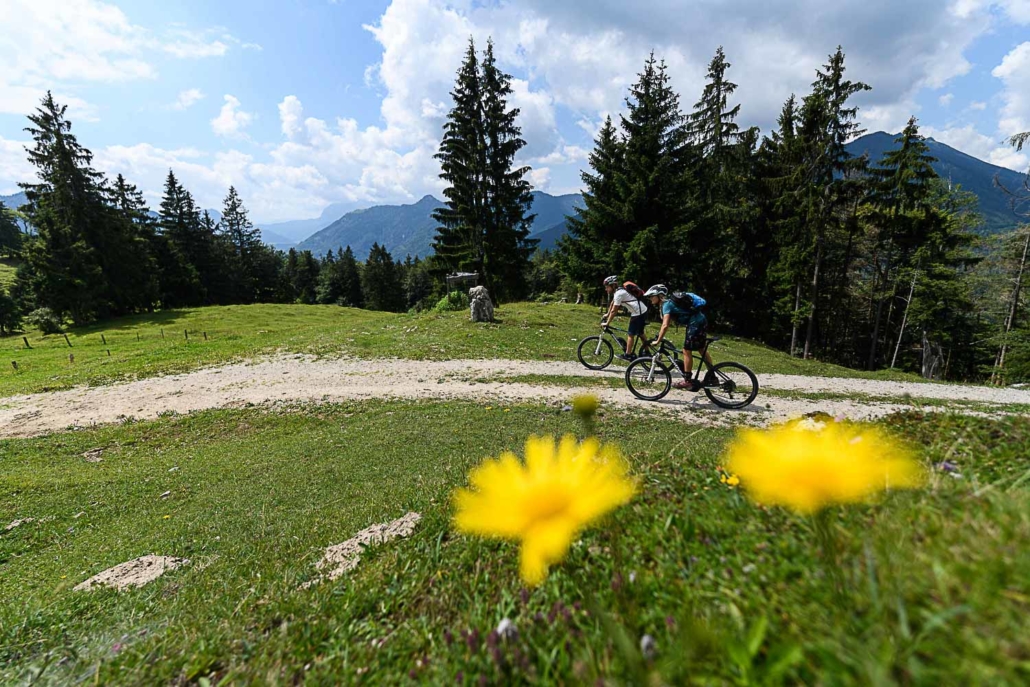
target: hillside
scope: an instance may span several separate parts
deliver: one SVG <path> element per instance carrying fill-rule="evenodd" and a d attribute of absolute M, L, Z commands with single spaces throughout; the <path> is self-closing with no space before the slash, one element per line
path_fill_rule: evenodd
<path fill-rule="evenodd" d="M 1020 218 L 1014 214 L 1009 203 L 1010 197 L 995 184 L 995 176 L 1008 189 L 1020 189 L 1026 175 L 985 162 L 931 138 L 926 141 L 931 155 L 937 159 L 933 164 L 933 168 L 942 179 L 949 180 L 963 189 L 977 195 L 980 201 L 979 210 L 985 219 L 984 234 L 991 234 L 1010 231 L 1020 223 Z M 876 132 L 859 138 L 848 144 L 847 149 L 854 155 L 868 154 L 874 164 L 880 160 L 885 152 L 893 149 L 896 136 L 882 132 Z"/>
<path fill-rule="evenodd" d="M 350 212 L 298 245 L 298 250 L 309 250 L 318 255 L 350 245 L 358 259 L 364 259 L 374 242 L 384 245 L 396 257 L 429 255 L 437 224 L 432 218 L 432 213 L 443 203 L 428 194 L 415 204 L 379 206 Z M 555 196 L 535 191 L 532 211 L 536 214 L 530 235 L 545 234 L 547 241 L 553 246 L 552 230 L 557 226 L 563 226 L 565 216 L 574 212 L 575 206 L 582 201 L 578 194 Z"/>
<path fill-rule="evenodd" d="M 338 203 L 327 206 L 318 218 L 295 220 L 265 224 L 262 229 L 263 235 L 271 237 L 280 237 L 289 243 L 297 243 L 303 241 L 319 231 L 325 228 L 343 216 L 351 207 L 346 204 Z M 275 245 L 276 241 L 265 238 L 266 242 Z"/>

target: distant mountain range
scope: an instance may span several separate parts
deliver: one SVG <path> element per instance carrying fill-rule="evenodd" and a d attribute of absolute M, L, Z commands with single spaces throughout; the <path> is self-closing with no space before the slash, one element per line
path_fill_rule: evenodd
<path fill-rule="evenodd" d="M 398 259 L 408 255 L 424 257 L 432 253 L 431 245 L 438 223 L 432 219 L 432 213 L 444 203 L 429 194 L 414 204 L 406 205 L 378 206 L 350 212 L 298 244 L 297 250 L 309 250 L 318 255 L 349 245 L 359 260 L 366 257 L 373 243 L 383 245 Z M 583 202 L 579 194 L 556 196 L 537 191 L 533 195 L 532 212 L 536 214 L 531 230 L 531 238 L 541 237 L 541 247 L 553 248 L 556 238 L 564 233 L 565 216 L 575 214 L 575 207 Z"/>
<path fill-rule="evenodd" d="M 930 154 L 937 159 L 932 165 L 937 174 L 943 179 L 961 187 L 966 191 L 974 193 L 979 199 L 979 211 L 985 218 L 984 235 L 1010 231 L 1021 223 L 1021 219 L 1013 212 L 1009 195 L 995 184 L 995 176 L 1004 187 L 1013 190 L 1021 189 L 1025 174 L 987 163 L 929 137 L 926 141 Z M 854 155 L 868 154 L 872 164 L 879 162 L 884 153 L 895 148 L 894 140 L 898 137 L 881 131 L 860 137 L 846 146 L 847 150 Z"/>
<path fill-rule="evenodd" d="M 365 259 L 374 241 L 383 245 L 396 257 L 429 255 L 437 224 L 432 218 L 432 212 L 443 204 L 430 194 L 413 204 L 377 206 L 346 212 L 353 205 L 334 204 L 327 207 L 318 218 L 260 225 L 263 240 L 280 249 L 293 247 L 322 255 L 329 251 L 350 245 L 359 260 Z M 992 234 L 1011 230 L 1020 224 L 1020 218 L 1012 211 L 1007 194 L 995 184 L 995 177 L 1008 189 L 1021 189 L 1025 175 L 975 158 L 933 139 L 926 139 L 930 152 L 937 160 L 932 165 L 939 176 L 977 195 L 979 199 L 979 210 L 985 219 L 984 233 Z M 575 215 L 577 207 L 582 206 L 582 197 L 578 194 L 555 196 L 536 190 L 532 210 L 537 215 L 531 227 L 531 237 L 538 240 L 540 248 L 551 249 L 566 232 L 566 216 Z M 893 148 L 896 135 L 876 131 L 847 144 L 847 148 L 854 156 L 867 154 L 875 165 L 885 152 Z M 18 208 L 26 201 L 23 193 L 0 197 L 7 207 Z M 209 210 L 216 221 L 221 218 L 217 210 Z"/>

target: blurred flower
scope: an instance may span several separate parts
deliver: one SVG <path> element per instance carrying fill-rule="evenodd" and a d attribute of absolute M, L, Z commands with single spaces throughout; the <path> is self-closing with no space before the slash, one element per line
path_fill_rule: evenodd
<path fill-rule="evenodd" d="M 812 514 L 829 505 L 862 502 L 887 489 L 917 487 L 922 483 L 923 473 L 919 465 L 903 447 L 879 430 L 842 423 L 826 423 L 807 419 L 774 427 L 768 430 L 743 430 L 727 449 L 726 466 L 729 473 L 738 475 L 752 500 L 761 505 L 782 505 L 802 514 Z"/>
<path fill-rule="evenodd" d="M 726 485 L 731 488 L 738 486 L 740 482 L 740 480 L 738 476 L 734 474 L 728 475 L 724 473 L 720 477 L 720 482 Z"/>
<path fill-rule="evenodd" d="M 646 660 L 653 660 L 657 654 L 657 643 L 653 636 L 646 634 L 641 638 L 640 645 L 641 652 Z"/>
<path fill-rule="evenodd" d="M 613 509 L 628 502 L 637 491 L 637 481 L 627 475 L 628 466 L 615 445 L 601 446 L 594 437 L 578 443 L 574 437 L 565 437 L 557 446 L 553 437 L 531 437 L 526 444 L 524 464 L 510 452 L 477 466 L 469 475 L 470 489 L 458 489 L 454 495 L 456 528 L 466 534 L 521 541 L 520 574 L 528 586 L 539 585 L 545 578 L 550 566 L 564 559 L 571 544 L 585 527 Z"/>
<path fill-rule="evenodd" d="M 599 405 L 599 401 L 597 397 L 593 395 L 585 394 L 574 397 L 572 402 L 572 406 L 574 413 L 586 419 L 591 419 L 598 409 Z"/>
<path fill-rule="evenodd" d="M 503 618 L 498 625 L 496 629 L 496 632 L 500 639 L 506 641 L 517 639 L 518 635 L 518 631 L 515 623 L 508 618 Z"/>

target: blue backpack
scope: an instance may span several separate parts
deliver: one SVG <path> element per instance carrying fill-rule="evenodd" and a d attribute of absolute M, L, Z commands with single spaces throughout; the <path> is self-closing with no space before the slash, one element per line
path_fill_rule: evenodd
<path fill-rule="evenodd" d="M 670 294 L 670 299 L 676 308 L 686 314 L 683 320 L 688 319 L 698 312 L 702 312 L 707 304 L 706 300 L 695 293 L 678 291 Z"/>

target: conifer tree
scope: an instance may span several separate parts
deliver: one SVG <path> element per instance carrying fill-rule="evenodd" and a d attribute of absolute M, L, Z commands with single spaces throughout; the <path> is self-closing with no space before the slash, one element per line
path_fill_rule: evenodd
<path fill-rule="evenodd" d="M 22 234 L 13 214 L 6 207 L 2 201 L 0 201 L 0 255 L 4 255 L 8 257 L 14 257 L 19 251 L 22 244 Z"/>
<path fill-rule="evenodd" d="M 225 238 L 232 250 L 231 265 L 233 272 L 233 294 L 235 302 L 252 302 L 259 284 L 256 278 L 256 256 L 262 246 L 260 239 L 260 230 L 254 227 L 248 218 L 248 214 L 235 188 L 231 186 L 225 199 L 220 226 L 220 235 Z"/>
<path fill-rule="evenodd" d="M 617 130 L 608 115 L 595 140 L 595 146 L 589 157 L 589 169 L 580 173 L 584 188 L 582 195 L 583 207 L 577 208 L 578 215 L 565 218 L 569 232 L 559 240 L 558 258 L 563 270 L 577 282 L 595 282 L 598 276 L 618 273 L 624 264 L 625 242 L 630 235 L 630 230 L 622 215 L 623 208 L 617 179 L 623 166 L 624 147 Z"/>
<path fill-rule="evenodd" d="M 340 287 L 340 304 L 345 306 L 360 308 L 365 306 L 361 275 L 361 269 L 350 246 L 338 252 L 337 266 L 339 271 Z"/>
<path fill-rule="evenodd" d="M 365 305 L 370 310 L 397 312 L 404 310 L 405 298 L 404 290 L 400 280 L 397 267 L 391 255 L 386 248 L 375 242 L 370 250 L 369 255 L 361 272 L 361 282 Z"/>

